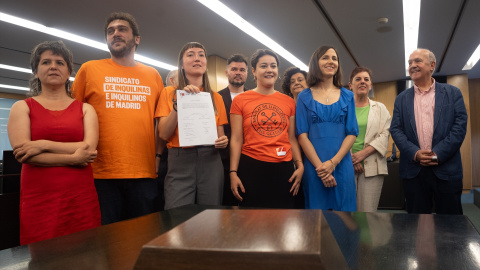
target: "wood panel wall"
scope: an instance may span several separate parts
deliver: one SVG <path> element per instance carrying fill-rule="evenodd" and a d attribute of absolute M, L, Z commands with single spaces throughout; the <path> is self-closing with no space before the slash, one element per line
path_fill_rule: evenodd
<path fill-rule="evenodd" d="M 470 114 L 471 140 L 471 152 L 472 174 L 472 187 L 480 187 L 480 129 L 480 79 L 473 79 L 469 81 L 469 90 Z"/>
<path fill-rule="evenodd" d="M 461 153 L 463 172 L 463 186 L 464 190 L 470 190 L 472 187 L 472 163 L 471 140 L 471 126 L 470 99 L 469 90 L 468 75 L 466 74 L 447 76 L 447 83 L 452 85 L 460 89 L 462 93 L 464 100 L 468 116 L 467 128 L 467 132 L 463 143 L 460 149 Z"/>
<path fill-rule="evenodd" d="M 26 99 L 26 95 L 24 94 L 18 94 L 6 93 L 0 92 L 0 98 L 16 99 L 21 100 L 22 100 Z"/>
<path fill-rule="evenodd" d="M 215 55 L 212 55 L 207 57 L 207 69 L 209 80 L 212 90 L 217 91 L 221 90 L 228 86 L 228 81 L 227 77 L 225 73 L 227 63 L 226 59 L 224 59 Z"/>

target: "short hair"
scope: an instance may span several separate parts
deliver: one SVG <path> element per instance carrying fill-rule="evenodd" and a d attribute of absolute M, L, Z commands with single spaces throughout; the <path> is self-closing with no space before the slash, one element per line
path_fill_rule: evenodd
<path fill-rule="evenodd" d="M 198 42 L 187 42 L 182 48 L 179 54 L 178 59 L 178 84 L 177 89 L 184 89 L 189 83 L 187 78 L 186 77 L 183 67 L 183 57 L 185 53 L 188 49 L 195 48 L 199 48 L 203 50 L 206 56 L 207 54 L 206 48 L 200 43 Z M 203 74 L 202 82 L 204 91 L 210 93 L 214 108 L 215 112 L 216 113 L 217 113 L 217 109 L 215 103 L 213 91 L 210 86 L 207 71 Z"/>
<path fill-rule="evenodd" d="M 334 47 L 330 45 L 325 45 L 327 46 L 322 46 L 315 50 L 311 57 L 309 64 L 309 70 L 307 78 L 307 83 L 309 87 L 315 86 L 322 81 L 323 75 L 319 66 L 319 60 L 329 49 L 333 49 L 337 55 L 338 66 L 337 73 L 334 75 L 333 82 L 334 85 L 339 88 L 343 86 L 342 79 L 343 81 L 343 76 L 341 68 L 340 59 L 338 53 Z"/>
<path fill-rule="evenodd" d="M 280 66 L 279 58 L 277 54 L 273 51 L 269 49 L 257 49 L 252 55 L 250 59 L 252 60 L 250 60 L 252 68 L 252 69 L 256 69 L 256 66 L 260 58 L 266 55 L 269 55 L 274 57 L 278 66 Z"/>
<path fill-rule="evenodd" d="M 131 14 L 123 12 L 113 12 L 106 18 L 104 30 L 105 38 L 106 41 L 107 37 L 107 30 L 108 26 L 112 21 L 117 20 L 123 20 L 128 22 L 132 31 L 134 37 L 139 36 L 140 36 L 140 32 L 139 27 L 135 19 Z"/>
<path fill-rule="evenodd" d="M 371 81 L 372 77 L 372 73 L 370 69 L 366 67 L 362 67 L 362 66 L 360 67 L 355 67 L 352 71 L 349 78 L 349 83 L 352 83 L 353 79 L 358 73 L 363 72 L 367 72 L 370 78 Z"/>
<path fill-rule="evenodd" d="M 244 56 L 240 54 L 232 54 L 227 60 L 227 66 L 232 62 L 244 62 L 248 69 L 248 63 L 245 56 Z"/>
<path fill-rule="evenodd" d="M 38 71 L 38 67 L 42 54 L 47 51 L 52 51 L 53 54 L 63 57 L 63 58 L 66 63 L 70 75 L 73 71 L 73 56 L 72 52 L 68 49 L 62 41 L 45 41 L 35 46 L 31 54 L 30 61 L 30 65 L 33 75 L 29 81 L 30 90 L 27 94 L 27 96 L 37 96 L 42 92 L 40 79 L 36 78 L 35 75 Z M 71 97 L 69 77 L 65 83 L 66 92 Z"/>
<path fill-rule="evenodd" d="M 422 51 L 427 54 L 427 56 L 429 63 L 435 62 L 436 64 L 436 58 L 433 52 L 428 49 L 422 48 L 418 48 L 413 52 L 417 51 L 422 52 Z M 435 71 L 436 66 L 434 69 L 433 71 L 432 69 L 432 75 Z"/>
<path fill-rule="evenodd" d="M 289 67 L 285 72 L 283 76 L 282 89 L 284 93 L 293 98 L 293 95 L 290 89 L 290 81 L 292 76 L 298 73 L 300 73 L 304 75 L 305 79 L 307 78 L 307 72 L 297 67 Z"/>
<path fill-rule="evenodd" d="M 166 81 L 167 86 L 176 86 L 174 85 L 169 85 L 171 77 L 172 78 L 174 78 L 175 82 L 176 80 L 178 85 L 178 70 L 176 69 L 174 70 L 172 70 L 167 74 Z"/>

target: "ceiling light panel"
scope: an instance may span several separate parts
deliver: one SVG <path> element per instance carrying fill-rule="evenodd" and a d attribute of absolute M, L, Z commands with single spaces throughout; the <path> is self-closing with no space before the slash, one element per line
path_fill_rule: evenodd
<path fill-rule="evenodd" d="M 100 42 L 61 30 L 54 28 L 45 26 L 38 23 L 17 17 L 13 16 L 0 12 L 0 21 L 2 21 L 23 27 L 36 31 L 55 36 L 91 47 L 104 51 L 109 51 L 107 46 L 104 42 Z M 177 69 L 177 67 L 157 60 L 136 54 L 135 55 L 135 59 L 141 62 L 164 69 L 168 70 L 172 70 Z"/>

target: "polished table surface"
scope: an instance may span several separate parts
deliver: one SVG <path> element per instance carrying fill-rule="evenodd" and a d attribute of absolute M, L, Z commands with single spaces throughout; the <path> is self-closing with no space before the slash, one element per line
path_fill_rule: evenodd
<path fill-rule="evenodd" d="M 480 269 L 480 236 L 465 216 L 422 215 L 383 213 L 358 213 L 323 211 L 326 220 L 350 269 Z M 190 205 L 104 226 L 15 248 L 0 251 L 0 269 L 133 269 L 143 245 L 201 212 L 207 209 L 228 209 L 228 207 L 216 207 Z"/>
<path fill-rule="evenodd" d="M 202 212 L 176 227 L 151 241 L 144 246 L 135 266 L 135 270 L 154 270 L 163 265 L 164 269 L 233 270 L 253 269 L 272 270 L 287 270 L 294 269 L 298 270 L 321 269 L 348 269 L 347 263 L 321 210 L 311 211 L 278 209 L 274 210 L 260 209 L 221 210 L 215 209 L 209 209 Z"/>

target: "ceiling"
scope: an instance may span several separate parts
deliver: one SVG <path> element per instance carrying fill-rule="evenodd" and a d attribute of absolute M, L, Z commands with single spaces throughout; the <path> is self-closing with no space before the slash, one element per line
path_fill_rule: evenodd
<path fill-rule="evenodd" d="M 373 82 L 381 82 L 405 79 L 405 71 L 402 0 L 240 0 L 221 0 L 224 4 L 276 41 L 307 65 L 314 50 L 322 45 L 329 44 L 337 48 L 344 76 L 344 84 L 350 72 L 356 65 L 367 66 L 373 70 Z M 105 18 L 113 11 L 123 11 L 131 13 L 139 23 L 142 39 L 136 51 L 140 54 L 175 66 L 181 46 L 190 41 L 197 41 L 205 45 L 208 54 L 226 58 L 235 53 L 241 53 L 249 57 L 256 49 L 266 47 L 195 0 L 102 0 L 62 1 L 58 0 L 2 1 L 0 12 L 5 13 L 83 36 L 100 42 L 104 41 L 103 27 Z M 480 0 L 423 0 L 421 5 L 420 28 L 418 45 L 433 51 L 437 57 L 437 75 L 449 75 L 465 73 L 462 69 L 470 56 L 480 43 Z M 46 40 L 59 40 L 59 38 L 0 21 L 0 64 L 29 68 L 29 53 L 36 44 Z M 110 57 L 108 53 L 70 41 L 63 40 L 74 54 L 75 72 L 86 61 Z M 28 87 L 29 74 L 0 69 L 0 84 Z M 467 73 L 469 78 L 480 78 L 480 63 Z M 281 58 L 280 75 L 292 64 Z M 377 19 L 383 17 L 389 18 L 388 24 L 378 24 Z M 0 92 L 25 93 L 22 91 L 0 88 Z M 158 68 L 163 79 L 169 71 Z M 251 73 L 248 78 L 247 87 L 253 87 Z"/>

